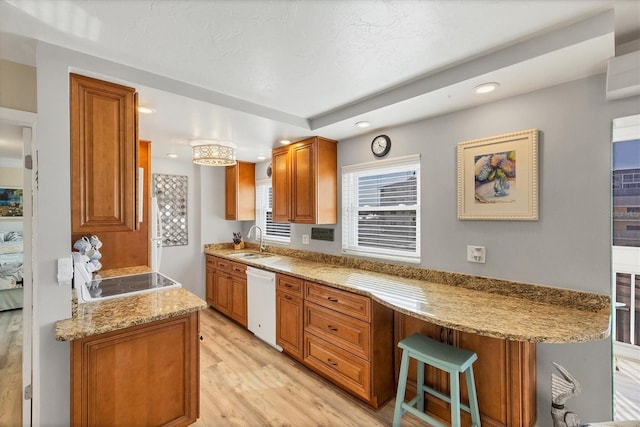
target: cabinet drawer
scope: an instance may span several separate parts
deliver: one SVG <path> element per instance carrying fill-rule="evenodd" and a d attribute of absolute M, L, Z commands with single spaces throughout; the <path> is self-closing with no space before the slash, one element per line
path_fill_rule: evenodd
<path fill-rule="evenodd" d="M 305 302 L 304 309 L 305 314 L 304 319 L 304 324 L 305 332 L 311 333 L 348 351 L 368 361 L 370 360 L 370 324 L 366 322 L 345 315 L 310 302 Z"/>
<path fill-rule="evenodd" d="M 228 261 L 222 258 L 215 258 L 216 262 L 216 270 L 221 271 L 225 271 L 234 275 L 239 276 L 246 277 L 247 266 L 238 262 Z"/>
<path fill-rule="evenodd" d="M 313 302 L 320 305 L 337 311 L 370 323 L 370 312 L 371 302 L 370 298 L 345 291 L 309 282 L 305 282 L 305 300 Z"/>
<path fill-rule="evenodd" d="M 207 255 L 206 258 L 206 267 L 216 268 L 216 258 L 210 255 Z"/>
<path fill-rule="evenodd" d="M 277 274 L 277 290 L 302 298 L 303 280 L 293 277 L 285 275 Z"/>
<path fill-rule="evenodd" d="M 305 346 L 304 351 L 304 361 L 307 365 L 346 390 L 369 401 L 371 392 L 370 369 L 370 364 L 362 359 L 355 356 L 309 333 L 304 333 Z"/>
<path fill-rule="evenodd" d="M 237 276 L 241 277 L 246 278 L 246 270 L 247 266 L 246 265 L 241 263 L 231 262 L 231 264 L 230 273 Z"/>
<path fill-rule="evenodd" d="M 220 258 L 215 258 L 215 262 L 216 262 L 215 266 L 216 270 L 220 271 L 231 272 L 232 261 L 230 261 Z"/>

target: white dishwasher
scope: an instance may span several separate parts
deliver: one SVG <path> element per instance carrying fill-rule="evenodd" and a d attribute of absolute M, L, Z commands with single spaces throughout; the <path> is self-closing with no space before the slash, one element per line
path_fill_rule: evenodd
<path fill-rule="evenodd" d="M 247 280 L 247 296 L 248 328 L 256 336 L 275 348 L 279 351 L 283 349 L 276 344 L 276 277 L 275 273 L 248 266 L 246 270 Z"/>

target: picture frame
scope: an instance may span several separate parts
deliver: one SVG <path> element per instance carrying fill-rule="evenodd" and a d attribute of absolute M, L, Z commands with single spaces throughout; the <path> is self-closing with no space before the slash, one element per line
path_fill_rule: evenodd
<path fill-rule="evenodd" d="M 18 187 L 0 186 L 0 219 L 15 219 L 22 218 L 23 214 L 23 189 Z"/>
<path fill-rule="evenodd" d="M 457 143 L 457 214 L 459 220 L 510 220 L 533 221 L 538 220 L 538 128 L 521 131 Z"/>

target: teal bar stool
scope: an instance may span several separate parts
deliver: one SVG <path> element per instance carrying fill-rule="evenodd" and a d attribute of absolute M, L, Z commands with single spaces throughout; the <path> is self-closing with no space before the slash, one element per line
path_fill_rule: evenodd
<path fill-rule="evenodd" d="M 445 427 L 447 426 L 424 412 L 424 391 L 451 404 L 451 426 L 460 427 L 460 409 L 464 410 L 471 414 L 472 426 L 480 427 L 481 425 L 472 365 L 477 358 L 476 354 L 471 351 L 451 346 L 429 338 L 418 333 L 416 333 L 399 342 L 398 346 L 403 350 L 394 412 L 393 427 L 401 426 L 401 418 L 404 413 L 409 412 L 430 424 L 437 427 Z M 424 367 L 425 363 L 449 373 L 451 395 L 447 396 L 424 384 Z M 409 363 L 409 357 L 417 360 L 417 396 L 409 402 L 404 403 Z M 470 406 L 465 405 L 460 403 L 460 395 L 459 374 L 465 372 Z"/>

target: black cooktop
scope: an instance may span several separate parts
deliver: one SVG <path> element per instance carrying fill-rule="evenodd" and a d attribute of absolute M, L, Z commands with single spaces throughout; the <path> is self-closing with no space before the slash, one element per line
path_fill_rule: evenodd
<path fill-rule="evenodd" d="M 157 272 L 147 273 L 109 278 L 100 278 L 92 280 L 87 286 L 90 294 L 92 298 L 102 298 L 116 295 L 149 290 L 166 287 L 179 287 L 179 283 Z"/>

